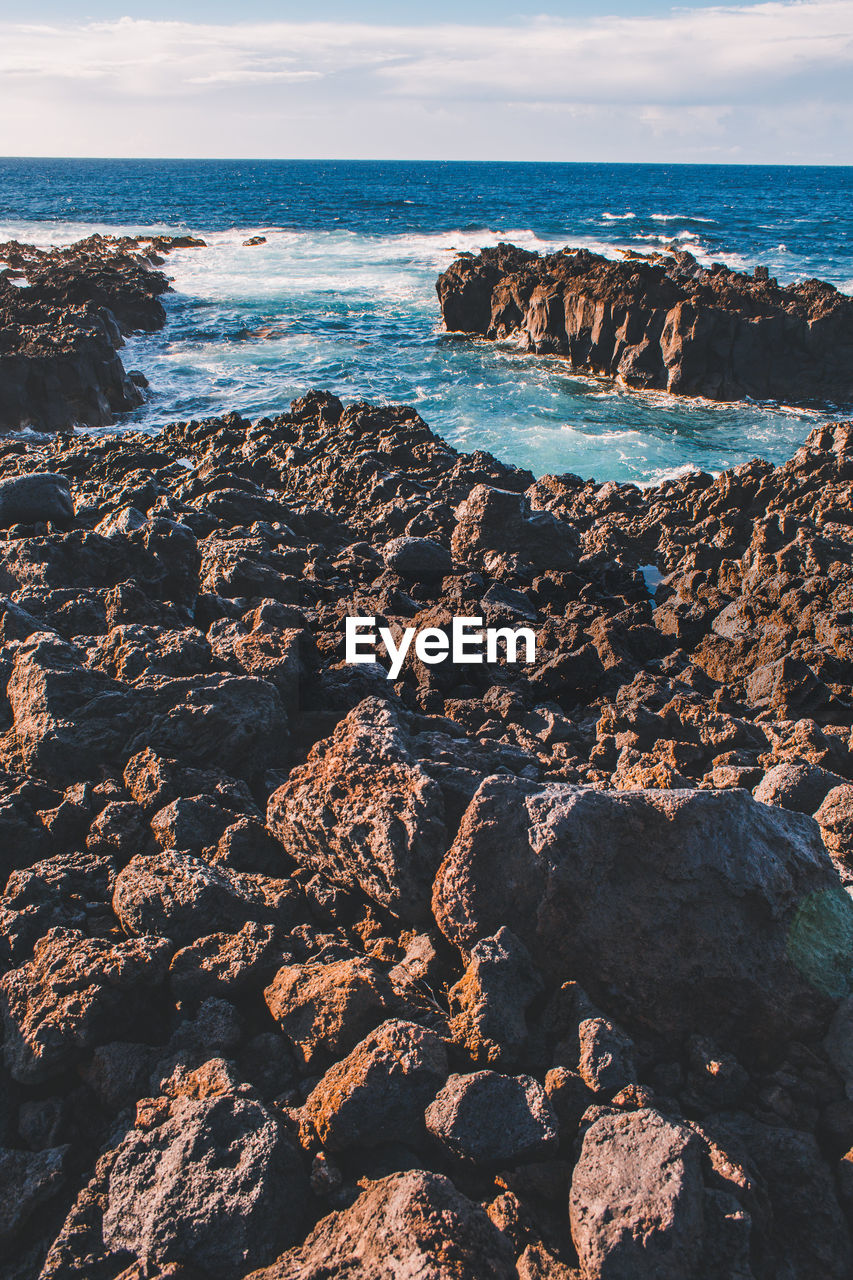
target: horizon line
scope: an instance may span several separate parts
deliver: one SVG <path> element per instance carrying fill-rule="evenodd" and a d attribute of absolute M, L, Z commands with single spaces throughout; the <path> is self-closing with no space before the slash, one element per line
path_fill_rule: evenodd
<path fill-rule="evenodd" d="M 597 160 L 467 159 L 443 159 L 412 157 L 354 157 L 316 156 L 312 157 L 214 156 L 46 155 L 0 154 L 0 161 L 63 162 L 191 163 L 304 164 L 328 163 L 337 164 L 502 165 L 577 166 L 710 168 L 743 167 L 786 169 L 853 169 L 853 164 L 834 161 L 816 162 L 725 160 L 687 161 L 645 160 Z"/>

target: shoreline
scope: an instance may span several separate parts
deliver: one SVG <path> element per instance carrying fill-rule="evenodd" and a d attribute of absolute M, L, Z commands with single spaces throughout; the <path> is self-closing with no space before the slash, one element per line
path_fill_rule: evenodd
<path fill-rule="evenodd" d="M 274 241 L 263 246 L 231 248 L 220 265 L 216 241 L 199 261 L 192 252 L 175 261 L 178 294 L 168 303 L 170 339 L 137 332 L 122 356 L 126 367 L 141 366 L 130 383 L 122 369 L 123 385 L 138 402 L 141 382 L 151 380 L 148 405 L 120 416 L 121 428 L 149 430 L 190 416 L 197 398 L 196 416 L 248 409 L 251 416 L 285 411 L 290 399 L 311 388 L 300 359 L 309 334 L 320 365 L 316 385 L 335 383 L 346 399 L 357 399 L 378 379 L 383 403 L 413 403 L 461 448 L 482 447 L 541 473 L 567 469 L 646 485 L 690 466 L 715 472 L 759 453 L 780 464 L 814 425 L 844 416 L 835 406 L 810 411 L 774 401 L 728 403 L 619 386 L 618 381 L 571 373 L 567 384 L 557 357 L 527 355 L 518 347 L 497 350 L 486 338 L 473 344 L 458 335 L 432 336 L 428 368 L 391 342 L 385 363 L 404 360 L 399 377 L 382 374 L 379 348 L 364 355 L 364 343 L 378 339 L 370 319 L 363 327 L 355 310 L 330 327 L 321 312 L 310 322 L 322 299 L 301 295 L 302 284 L 276 301 L 281 316 L 276 323 L 262 301 L 250 304 L 238 287 L 235 321 L 232 307 L 214 300 L 224 285 L 226 298 L 244 275 L 249 281 L 259 272 L 289 269 Z M 96 384 L 104 376 L 77 357 L 78 368 L 65 371 L 65 404 L 55 409 L 69 423 L 77 418 L 73 381 L 97 420 L 114 416 L 102 402 L 115 391 L 111 374 L 102 390 Z M 129 237 L 90 237 L 80 248 L 101 244 L 104 270 L 116 274 L 110 246 L 126 246 L 156 277 L 156 266 L 149 261 L 152 243 L 179 247 L 188 239 L 151 235 Z M 81 262 L 77 292 L 101 288 L 91 255 Z M 421 337 L 425 317 L 418 308 L 397 316 L 398 324 Z M 105 314 L 111 343 L 127 343 L 129 326 Z M 74 247 L 36 253 L 45 266 L 74 257 Z M 362 379 L 339 368 L 340 359 L 365 367 Z M 205 356 L 213 361 L 205 382 L 193 364 Z M 280 366 L 286 395 L 264 370 Z M 418 271 L 426 298 L 431 273 L 421 262 Z M 442 390 L 462 385 L 486 388 L 474 394 Z M 639 468 L 621 456 L 626 449 L 645 460 Z M 614 428 L 627 442 L 607 451 Z M 17 306 L 28 291 L 6 287 Z M 210 383 L 221 387 L 225 407 L 211 394 Z M 362 269 L 349 259 L 338 268 L 347 272 Z M 62 324 L 52 312 L 48 323 L 62 333 Z M 109 286 L 118 299 L 119 278 Z M 211 340 L 222 324 L 222 341 Z M 20 383 L 23 373 L 18 369 L 11 381 Z M 80 328 L 76 317 L 64 329 Z"/>

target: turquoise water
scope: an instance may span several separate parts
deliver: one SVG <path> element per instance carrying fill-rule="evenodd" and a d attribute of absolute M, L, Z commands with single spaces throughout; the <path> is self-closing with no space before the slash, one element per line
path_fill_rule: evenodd
<path fill-rule="evenodd" d="M 815 274 L 853 292 L 852 170 L 701 166 L 427 164 L 399 163 L 42 161 L 0 160 L 0 236 L 62 244 L 96 230 L 191 231 L 209 240 L 208 250 L 175 252 L 167 261 L 175 292 L 167 296 L 168 323 L 162 333 L 131 338 L 124 363 L 145 373 L 152 385 L 145 405 L 122 422 L 154 429 L 171 420 L 237 409 L 252 417 L 284 410 L 293 397 L 312 387 L 330 388 L 343 398 L 412 403 L 432 427 L 461 449 L 484 448 L 537 472 L 556 471 L 648 483 L 693 466 L 718 470 L 758 454 L 779 462 L 790 456 L 817 422 L 840 416 L 841 406 L 727 405 L 624 390 L 600 380 L 572 375 L 558 358 L 529 356 L 511 345 L 477 342 L 443 334 L 433 283 L 456 252 L 507 239 L 542 251 L 579 243 L 608 254 L 627 246 L 648 250 L 676 241 L 704 261 L 722 260 L 747 270 L 762 262 L 784 282 Z M 254 233 L 267 236 L 267 244 L 245 249 L 242 242 Z"/>

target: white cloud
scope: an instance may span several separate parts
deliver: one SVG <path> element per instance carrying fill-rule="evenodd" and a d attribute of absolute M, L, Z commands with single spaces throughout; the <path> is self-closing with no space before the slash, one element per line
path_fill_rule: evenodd
<path fill-rule="evenodd" d="M 170 112 L 169 154 L 232 154 L 242 126 L 252 123 L 252 142 L 242 154 L 421 155 L 524 157 L 522 119 L 550 108 L 595 130 L 600 156 L 577 155 L 563 138 L 529 140 L 538 158 L 671 158 L 656 154 L 617 154 L 627 137 L 659 148 L 669 137 L 673 144 L 734 153 L 744 140 L 766 148 L 761 158 L 795 159 L 784 147 L 786 123 L 795 125 L 798 106 L 819 132 L 810 149 L 815 158 L 853 159 L 847 126 L 853 106 L 853 0 L 773 0 L 761 4 L 673 10 L 667 17 L 599 17 L 571 22 L 547 18 L 513 26 L 372 26 L 355 23 L 238 23 L 224 25 L 136 20 L 46 26 L 0 22 L 0 152 L 43 154 L 120 154 L 139 133 L 138 112 L 146 111 L 149 128 L 146 155 L 164 152 L 149 129 Z M 488 143 L 487 120 L 498 130 L 517 124 L 503 138 L 510 149 L 501 153 L 498 138 Z M 303 122 L 298 145 L 279 126 Z M 771 105 L 780 107 L 775 125 Z"/>

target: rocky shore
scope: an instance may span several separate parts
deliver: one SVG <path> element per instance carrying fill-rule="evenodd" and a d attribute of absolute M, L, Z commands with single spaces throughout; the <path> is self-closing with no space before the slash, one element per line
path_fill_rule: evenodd
<path fill-rule="evenodd" d="M 462 253 L 438 279 L 437 289 L 446 328 L 494 339 L 516 338 L 531 351 L 564 355 L 574 370 L 618 379 L 626 385 L 718 400 L 779 399 L 798 404 L 817 402 L 853 405 L 853 300 L 826 282 L 810 278 L 783 288 L 760 266 L 751 277 L 717 263 L 706 269 L 688 252 L 676 249 L 666 254 L 626 254 L 623 261 L 612 261 L 585 249 L 567 249 L 545 256 L 504 243 L 474 254 Z"/>
<path fill-rule="evenodd" d="M 191 237 L 118 237 L 94 235 L 67 248 L 41 249 L 13 241 L 0 244 L 0 431 L 12 431 L 29 426 L 52 432 L 77 425 L 101 426 L 114 424 L 116 415 L 142 404 L 143 375 L 126 372 L 118 353 L 129 332 L 158 330 L 167 318 L 159 297 L 169 289 L 168 278 L 157 269 L 171 249 L 201 247 L 203 242 Z"/>
<path fill-rule="evenodd" d="M 853 770 L 853 424 L 820 428 L 784 467 L 754 461 L 715 478 L 696 473 L 651 489 L 527 473 L 442 443 L 412 409 L 350 405 L 314 392 L 275 420 L 216 419 L 168 426 L 162 434 L 6 440 L 0 449 L 0 1001 L 4 1022 L 0 1094 L 0 1253 L 5 1280 L 290 1280 L 419 1276 L 445 1280 L 845 1280 L 853 1269 Z M 536 631 L 536 663 L 426 664 L 409 655 L 396 682 L 377 664 L 344 663 L 346 616 L 374 617 L 378 626 L 448 629 L 454 616 Z"/>

